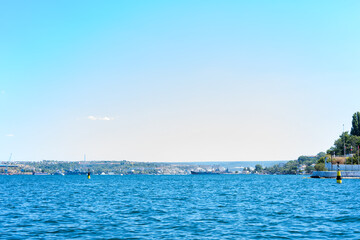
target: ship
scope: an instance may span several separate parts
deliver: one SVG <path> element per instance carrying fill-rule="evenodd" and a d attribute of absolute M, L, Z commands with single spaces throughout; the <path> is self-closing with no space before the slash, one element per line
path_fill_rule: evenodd
<path fill-rule="evenodd" d="M 81 171 L 77 169 L 75 170 L 65 170 L 64 176 L 65 175 L 86 175 L 89 173 L 86 171 Z"/>
<path fill-rule="evenodd" d="M 221 169 L 215 169 L 217 170 L 208 171 L 210 170 L 203 171 L 205 170 L 201 171 L 191 171 L 190 170 L 191 174 L 196 175 L 212 175 L 227 174 L 232 173 L 227 169 L 224 171 L 219 170 Z"/>
<path fill-rule="evenodd" d="M 33 172 L 32 175 L 51 175 L 49 173 L 43 172 Z"/>
<path fill-rule="evenodd" d="M 219 172 L 204 171 L 203 171 L 191 171 L 191 174 L 196 175 L 217 175 L 222 173 Z"/>

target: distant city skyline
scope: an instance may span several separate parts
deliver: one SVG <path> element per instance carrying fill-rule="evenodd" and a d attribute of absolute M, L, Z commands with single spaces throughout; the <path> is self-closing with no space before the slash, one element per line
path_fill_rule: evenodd
<path fill-rule="evenodd" d="M 242 161 L 291 160 L 301 155 L 314 155 L 331 147 L 345 125 L 345 131 L 350 131 L 352 114 L 359 111 L 358 94 L 360 87 L 360 35 L 358 28 L 360 21 L 358 1 L 127 1 L 44 1 L 9 1 L 1 3 L 0 30 L 3 36 L 0 41 L 0 161 L 7 161 L 12 152 L 14 161 L 51 159 L 56 160 L 82 160 L 85 153 L 88 160 L 120 160 L 157 162 Z"/>

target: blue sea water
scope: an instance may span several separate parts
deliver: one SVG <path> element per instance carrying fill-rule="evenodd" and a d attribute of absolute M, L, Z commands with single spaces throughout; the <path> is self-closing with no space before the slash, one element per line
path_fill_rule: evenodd
<path fill-rule="evenodd" d="M 336 179 L 305 179 L 301 176 L 221 175 L 157 176 L 133 175 L 131 176 L 94 176 L 89 180 L 84 176 L 0 176 L 0 239 L 151 239 L 360 239 L 360 180 L 343 180 L 343 185 L 336 184 Z"/>

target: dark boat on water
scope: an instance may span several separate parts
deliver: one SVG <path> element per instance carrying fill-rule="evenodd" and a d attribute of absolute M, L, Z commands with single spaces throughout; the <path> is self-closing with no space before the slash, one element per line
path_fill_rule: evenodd
<path fill-rule="evenodd" d="M 86 175 L 89 173 L 86 171 L 81 171 L 77 169 L 75 170 L 65 170 L 65 173 L 63 174 L 68 175 Z"/>
<path fill-rule="evenodd" d="M 191 171 L 191 174 L 196 175 L 214 175 L 221 174 L 221 172 L 216 172 L 206 171 L 200 172 L 202 171 Z"/>

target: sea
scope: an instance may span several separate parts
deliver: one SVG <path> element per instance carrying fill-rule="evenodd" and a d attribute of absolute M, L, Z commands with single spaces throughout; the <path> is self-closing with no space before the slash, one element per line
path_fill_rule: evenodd
<path fill-rule="evenodd" d="M 175 176 L 125 175 L 123 176 L 92 176 L 90 180 L 83 176 L 0 176 L 0 239 L 173 239 L 360 239 L 360 179 L 344 179 L 342 184 L 337 184 L 335 179 L 311 179 L 306 176 L 266 175 L 195 175 Z"/>

